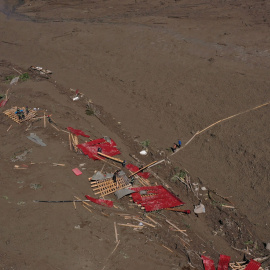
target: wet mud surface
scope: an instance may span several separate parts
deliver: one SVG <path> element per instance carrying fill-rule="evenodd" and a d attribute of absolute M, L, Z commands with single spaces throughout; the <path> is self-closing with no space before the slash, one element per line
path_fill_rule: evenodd
<path fill-rule="evenodd" d="M 0 1 L 0 52 L 0 95 L 9 90 L 10 99 L 4 108 L 0 108 L 1 144 L 0 157 L 1 195 L 1 237 L 0 256 L 2 269 L 157 269 L 203 269 L 201 255 L 210 256 L 217 263 L 220 254 L 231 255 L 231 261 L 264 257 L 270 254 L 265 248 L 270 239 L 269 163 L 270 159 L 269 118 L 269 50 L 269 5 L 267 1 L 212 1 L 205 3 L 198 1 L 112 1 Z M 73 204 L 37 204 L 32 200 L 72 200 L 74 195 L 83 198 L 85 194 L 94 195 L 88 180 L 96 170 L 114 171 L 116 164 L 94 161 L 70 151 L 67 134 L 58 131 L 49 124 L 46 129 L 39 120 L 28 129 L 28 123 L 18 125 L 2 113 L 11 106 L 27 106 L 47 111 L 61 129 L 71 126 L 85 131 L 92 139 L 108 136 L 115 140 L 121 152 L 119 157 L 140 166 L 165 158 L 164 162 L 150 169 L 150 185 L 162 184 L 187 204 L 181 208 L 192 209 L 202 201 L 207 213 L 186 215 L 164 210 L 153 212 L 151 217 L 162 226 L 146 227 L 141 230 L 118 226 L 120 243 L 110 257 L 116 245 L 115 240 L 114 223 L 128 223 L 120 214 L 130 214 L 148 221 L 144 212 L 126 197 L 118 201 L 114 195 L 106 196 L 118 207 L 110 209 L 95 205 L 91 213 L 78 204 L 75 211 Z M 30 79 L 11 86 L 6 78 L 19 73 L 29 73 Z M 48 146 L 41 147 L 26 139 L 30 132 L 36 133 Z M 31 65 L 40 66 L 53 71 L 52 75 L 44 76 L 29 70 Z M 192 189 L 175 177 L 184 170 L 190 178 Z M 74 93 L 69 89 L 78 89 L 85 95 L 76 103 L 70 98 Z M 75 176 L 70 170 L 86 162 L 82 176 Z M 173 155 L 170 148 L 180 138 L 183 148 Z M 183 229 L 188 236 L 172 230 L 165 219 Z M 143 142 L 149 142 L 148 156 L 140 156 Z M 85 112 L 90 100 L 96 114 L 89 116 Z M 26 152 L 25 159 L 13 162 L 12 158 Z M 14 165 L 28 164 L 27 169 L 15 170 Z M 193 138 L 195 134 L 214 123 L 218 123 Z M 221 123 L 217 121 L 244 112 Z M 263 267 L 267 269 L 270 260 L 265 260 Z M 65 167 L 51 165 L 64 162 Z M 249 110 L 263 104 L 267 104 L 255 110 Z"/>

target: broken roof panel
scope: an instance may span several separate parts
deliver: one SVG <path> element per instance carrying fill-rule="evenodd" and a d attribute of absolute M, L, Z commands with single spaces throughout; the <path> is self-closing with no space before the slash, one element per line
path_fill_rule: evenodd
<path fill-rule="evenodd" d="M 203 260 L 203 262 L 205 270 L 215 270 L 215 268 L 214 261 L 210 258 L 202 255 L 201 257 Z"/>
<path fill-rule="evenodd" d="M 113 202 L 109 200 L 102 199 L 98 199 L 88 196 L 90 195 L 85 195 L 86 198 L 92 202 L 93 202 L 100 205 L 109 207 L 113 207 Z"/>
<path fill-rule="evenodd" d="M 105 179 L 105 175 L 101 172 L 99 171 L 95 173 L 91 178 L 91 180 L 104 180 Z"/>
<path fill-rule="evenodd" d="M 112 178 L 114 174 L 112 173 L 106 173 L 106 174 L 105 178 L 108 179 L 108 178 Z"/>
<path fill-rule="evenodd" d="M 134 202 L 143 206 L 147 212 L 150 211 L 154 211 L 166 208 L 171 208 L 177 206 L 183 205 L 184 203 L 174 195 L 162 186 L 147 186 L 149 187 L 144 187 L 132 188 L 130 189 L 135 191 L 136 192 L 131 195 L 132 197 Z M 140 191 L 144 191 L 145 194 L 141 194 Z"/>
<path fill-rule="evenodd" d="M 43 139 L 41 139 L 34 133 L 30 133 L 30 135 L 26 137 L 28 138 L 28 139 L 36 143 L 37 144 L 41 145 L 42 146 L 46 146 L 46 144 L 41 140 Z"/>
<path fill-rule="evenodd" d="M 248 265 L 246 266 L 245 270 L 258 270 L 260 268 L 261 264 L 261 263 L 258 262 L 252 259 L 251 259 Z"/>
<path fill-rule="evenodd" d="M 135 192 L 135 191 L 132 190 L 127 188 L 123 188 L 123 189 L 118 190 L 114 192 L 115 196 L 119 199 L 120 199 L 125 196 Z"/>
<path fill-rule="evenodd" d="M 90 136 L 85 134 L 84 132 L 78 129 L 75 129 L 71 127 L 67 127 L 67 131 L 68 130 L 73 134 L 78 136 L 79 135 L 83 136 L 84 137 L 89 138 Z"/>
<path fill-rule="evenodd" d="M 111 138 L 111 143 L 109 143 L 103 138 L 100 139 L 97 139 L 89 142 L 77 145 L 78 148 L 82 150 L 82 152 L 90 158 L 97 160 L 103 159 L 103 157 L 102 157 L 97 154 L 100 147 L 101 151 L 101 152 L 107 155 L 112 156 L 120 154 L 120 151 L 117 149 L 116 144 Z"/>
<path fill-rule="evenodd" d="M 218 266 L 217 270 L 228 270 L 229 265 L 230 261 L 230 256 L 225 255 L 221 254 L 220 254 Z"/>

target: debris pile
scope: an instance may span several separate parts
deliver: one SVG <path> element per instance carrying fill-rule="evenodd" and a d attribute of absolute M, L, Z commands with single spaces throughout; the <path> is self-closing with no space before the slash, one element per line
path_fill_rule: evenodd
<path fill-rule="evenodd" d="M 191 214 L 191 210 L 179 208 L 185 203 L 174 194 L 172 190 L 165 188 L 166 185 L 159 185 L 157 182 L 153 183 L 153 178 L 159 179 L 153 171 L 145 171 L 149 168 L 165 161 L 166 160 L 154 161 L 144 166 L 140 166 L 139 162 L 135 165 L 131 163 L 126 163 L 125 159 L 116 158 L 115 155 L 122 155 L 115 141 L 107 136 L 92 140 L 84 131 L 70 127 L 62 129 L 56 124 L 46 110 L 40 110 L 35 108 L 21 107 L 16 106 L 4 111 L 5 115 L 18 124 L 22 124 L 25 122 L 30 122 L 26 132 L 34 122 L 43 120 L 44 129 L 49 124 L 59 132 L 64 132 L 69 134 L 69 149 L 78 154 L 82 154 L 93 160 L 110 164 L 110 169 L 108 173 L 102 170 L 95 171 L 92 176 L 88 178 L 93 195 L 97 198 L 85 194 L 86 201 L 76 196 L 72 199 L 66 200 L 37 200 L 34 202 L 59 203 L 65 203 L 72 202 L 76 210 L 76 204 L 80 203 L 85 209 L 91 213 L 96 207 L 103 215 L 102 207 L 120 209 L 113 201 L 104 197 L 114 194 L 119 201 L 128 195 L 132 200 L 131 207 L 138 206 L 143 211 L 143 215 L 132 215 L 128 213 L 119 213 L 117 214 L 130 222 L 127 223 L 114 223 L 116 239 L 116 249 L 121 241 L 118 239 L 117 226 L 130 227 L 137 231 L 147 228 L 157 230 L 167 226 L 165 230 L 176 233 L 186 253 L 191 241 L 188 237 L 187 230 L 180 229 L 181 225 L 176 224 L 169 220 L 164 213 L 175 212 L 171 215 Z M 218 270 L 227 270 L 229 266 L 234 270 L 258 270 L 261 264 L 255 260 L 252 260 L 239 263 L 230 263 L 230 257 L 225 255 L 220 255 Z M 180 171 L 180 173 L 175 175 L 175 179 L 185 185 L 187 191 L 191 191 L 197 200 L 198 198 L 199 188 L 198 184 L 191 183 L 190 177 L 185 171 Z M 214 270 L 215 268 L 213 260 L 205 256 L 201 256 L 205 270 Z M 83 172 L 86 162 L 71 170 L 77 176 L 81 175 L 80 179 L 90 172 L 85 171 Z M 40 146 L 46 146 L 42 139 L 35 133 L 31 133 L 27 138 Z M 41 67 L 30 66 L 31 71 L 44 75 L 52 74 L 52 72 Z M 24 161 L 26 156 L 32 150 L 26 150 L 21 153 L 15 155 L 10 161 Z M 198 205 L 194 205 L 194 212 L 198 217 L 198 214 L 205 213 L 205 206 L 200 200 Z M 25 170 L 30 168 L 35 163 L 27 164 L 14 165 L 14 169 L 20 169 Z M 4 107 L 8 100 L 8 90 L 5 95 L 0 98 L 0 107 Z M 174 154 L 181 149 L 181 140 L 171 148 Z M 77 100 L 83 96 L 77 89 L 73 100 Z M 43 187 L 39 184 L 31 184 L 30 187 L 35 190 Z M 59 163 L 50 163 L 55 167 L 65 167 L 65 164 Z M 149 149 L 140 151 L 141 155 L 146 156 Z M 211 193 L 218 194 L 208 189 L 209 200 L 212 200 Z M 90 141 L 79 142 L 81 137 L 86 138 Z M 171 248 L 161 245 L 170 252 L 174 252 Z M 12 80 L 12 84 L 16 84 L 18 76 Z M 153 215 L 160 212 L 159 221 L 155 221 L 158 216 Z M 117 168 L 115 171 L 111 170 L 113 166 Z M 229 208 L 234 209 L 234 206 L 225 206 Z M 116 166 L 120 163 L 122 167 Z M 203 187 L 202 190 L 208 190 Z M 97 205 L 94 208 L 93 203 Z M 182 234 L 181 238 L 178 234 Z"/>
<path fill-rule="evenodd" d="M 30 66 L 29 68 L 29 72 L 30 71 L 37 73 L 41 75 L 47 75 L 52 74 L 52 71 L 51 71 L 47 69 L 41 68 L 43 67 L 35 66 Z"/>
<path fill-rule="evenodd" d="M 130 181 L 127 177 L 126 174 L 122 171 L 115 171 L 117 172 L 113 174 L 111 173 L 103 174 L 100 172 L 98 172 L 90 178 L 89 179 L 90 183 L 91 181 L 91 186 L 95 195 L 97 195 L 103 197 L 119 190 L 131 187 Z"/>

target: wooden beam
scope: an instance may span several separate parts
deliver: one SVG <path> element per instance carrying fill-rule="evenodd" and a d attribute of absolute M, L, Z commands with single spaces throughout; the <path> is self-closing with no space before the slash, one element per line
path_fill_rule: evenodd
<path fill-rule="evenodd" d="M 160 224 L 153 219 L 147 215 L 144 216 L 154 223 L 160 226 L 162 226 Z"/>
<path fill-rule="evenodd" d="M 116 243 L 118 243 L 118 235 L 117 231 L 116 222 L 114 222 L 115 235 L 116 239 Z"/>
<path fill-rule="evenodd" d="M 77 146 L 79 144 L 78 140 L 78 136 L 76 135 L 74 135 L 74 144 Z"/>
<path fill-rule="evenodd" d="M 6 95 L 5 99 L 8 100 L 8 96 L 9 88 L 6 92 L 5 97 Z"/>
<path fill-rule="evenodd" d="M 118 162 L 123 163 L 124 161 L 110 156 L 105 154 L 101 152 L 97 152 L 98 154 L 102 156 L 110 159 Z"/>
<path fill-rule="evenodd" d="M 75 152 L 79 151 L 78 150 L 77 145 L 75 140 L 75 136 L 77 136 L 72 134 L 73 133 L 69 133 L 70 135 L 72 145 Z"/>
<path fill-rule="evenodd" d="M 44 128 L 46 128 L 46 120 L 45 111 L 44 114 Z"/>
<path fill-rule="evenodd" d="M 77 199 L 77 201 L 79 201 L 83 203 L 83 205 L 88 205 L 86 206 L 94 207 L 83 200 L 82 201 L 79 197 L 75 196 L 73 197 Z"/>
<path fill-rule="evenodd" d="M 177 212 L 181 212 L 186 214 L 190 214 L 192 212 L 189 210 L 184 210 L 176 208 L 165 208 L 164 210 L 174 211 Z"/>
<path fill-rule="evenodd" d="M 169 251 L 173 253 L 173 251 L 164 245 L 161 246 L 163 247 Z"/>
<path fill-rule="evenodd" d="M 136 174 L 140 172 L 141 171 L 142 171 L 148 167 L 156 163 L 158 161 L 155 161 L 147 165 L 135 172 L 128 176 L 129 177 L 131 177 Z"/>
<path fill-rule="evenodd" d="M 139 225 L 125 224 L 117 223 L 117 225 L 122 226 L 130 227 L 137 228 L 142 228 L 144 227 Z"/>
<path fill-rule="evenodd" d="M 166 222 L 168 223 L 178 231 L 185 235 L 185 236 L 189 236 L 184 232 L 187 230 L 182 230 L 180 229 L 175 225 L 168 220 L 166 218 Z"/>
<path fill-rule="evenodd" d="M 153 228 L 157 227 L 154 225 L 144 221 L 136 218 L 134 216 L 133 219 L 137 221 L 143 223 L 141 224 L 145 224 L 151 227 L 155 227 Z"/>
<path fill-rule="evenodd" d="M 9 131 L 12 126 L 11 124 L 7 130 L 7 133 Z"/>
<path fill-rule="evenodd" d="M 71 152 L 73 149 L 72 148 L 71 135 L 69 132 L 69 144 Z"/>
<path fill-rule="evenodd" d="M 83 204 L 83 207 L 88 210 L 88 211 L 92 213 L 92 210 L 88 208 L 88 207 Z"/>

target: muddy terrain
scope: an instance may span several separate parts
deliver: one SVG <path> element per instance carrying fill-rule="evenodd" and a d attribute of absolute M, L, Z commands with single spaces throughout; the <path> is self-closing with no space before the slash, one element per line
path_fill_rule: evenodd
<path fill-rule="evenodd" d="M 266 247 L 270 240 L 270 185 L 269 180 L 270 144 L 269 130 L 270 86 L 269 74 L 270 60 L 269 44 L 270 3 L 261 0 L 219 1 L 127 1 L 112 0 L 104 1 L 0 1 L 0 96 L 8 95 L 8 102 L 0 110 L 1 143 L 0 152 L 1 216 L 0 269 L 131 269 L 180 269 L 204 269 L 200 255 L 210 256 L 217 264 L 220 253 L 231 256 L 231 262 L 262 258 L 262 269 L 268 269 L 270 264 Z M 83 155 L 70 150 L 67 127 L 84 130 L 91 140 L 108 136 L 115 141 L 121 153 L 118 158 L 138 166 L 144 166 L 154 161 L 163 161 L 145 171 L 152 173 L 149 179 L 151 185 L 162 185 L 186 203 L 180 209 L 190 209 L 192 214 L 162 210 L 148 214 L 127 196 L 119 200 L 112 194 L 104 198 L 114 202 L 114 208 L 91 204 L 91 213 L 79 203 L 56 203 L 37 203 L 33 200 L 74 200 L 74 195 L 82 199 L 87 194 L 96 198 L 88 180 L 96 171 L 113 172 L 119 164 L 111 161 L 94 161 Z M 2 112 L 15 106 L 37 108 L 37 117 L 51 115 L 54 125 L 46 121 L 46 128 L 42 118 L 18 124 Z M 125 220 L 124 215 L 136 217 L 156 226 L 145 225 L 142 229 L 116 225 L 120 242 L 116 243 L 114 223 L 139 225 L 137 220 Z M 34 133 L 47 144 L 43 147 L 29 140 L 30 133 Z M 41 74 L 29 67 L 38 66 L 51 70 L 53 74 Z M 205 207 L 206 213 L 195 214 L 192 209 L 201 202 Z M 183 146 L 174 154 L 170 149 L 180 139 Z M 71 170 L 79 167 L 84 174 L 77 176 Z M 77 88 L 81 94 L 79 100 L 72 101 Z M 139 153 L 147 144 L 148 154 L 144 157 Z M 168 220 L 185 233 L 174 231 Z M 19 81 L 11 85 L 11 79 L 19 75 Z M 134 185 L 141 186 L 140 180 L 136 179 Z M 66 165 L 55 167 L 53 163 Z M 148 216 L 158 223 L 151 222 Z M 80 138 L 83 143 L 87 138 Z"/>

